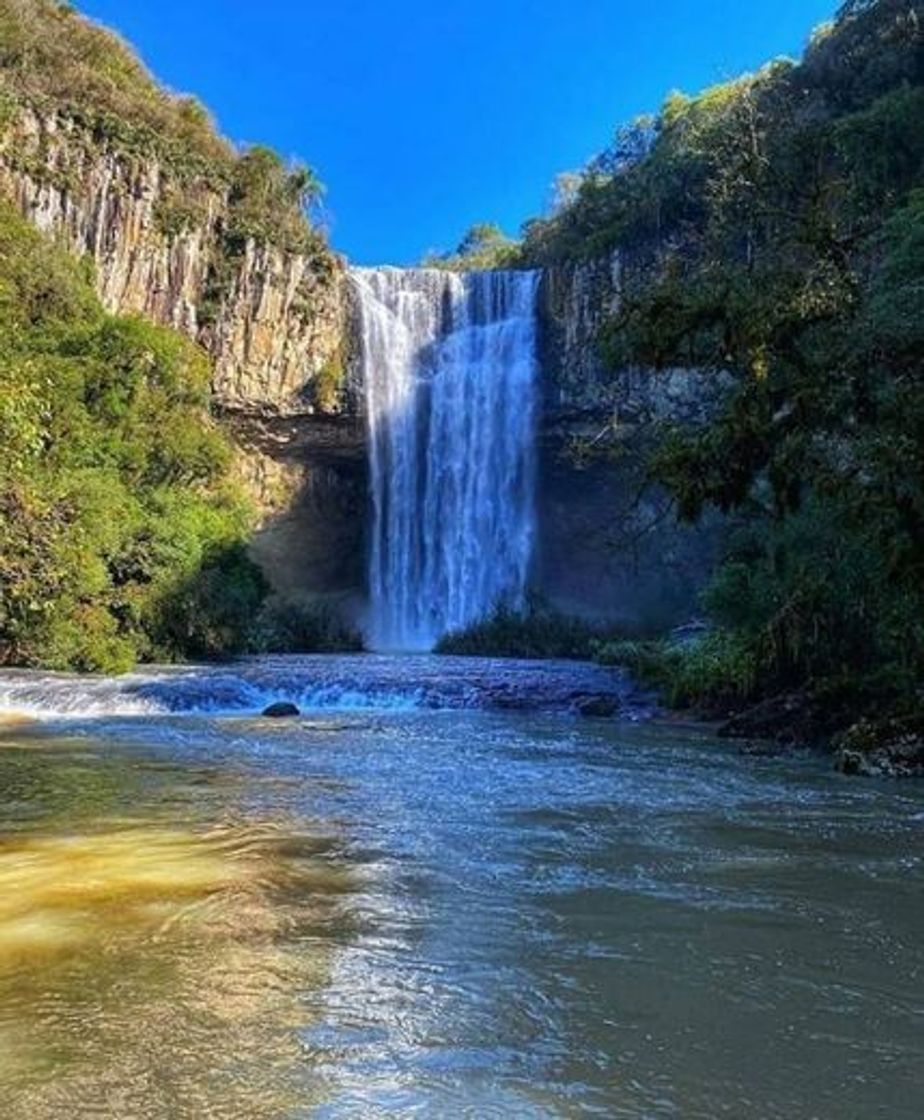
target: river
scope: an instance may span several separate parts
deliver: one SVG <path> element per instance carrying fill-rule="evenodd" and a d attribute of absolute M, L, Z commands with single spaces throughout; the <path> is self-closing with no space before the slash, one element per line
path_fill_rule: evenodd
<path fill-rule="evenodd" d="M 625 681 L 595 667 L 380 657 L 258 661 L 221 669 L 168 671 L 112 681 L 0 674 L 0 707 L 31 711 L 38 722 L 0 722 L 0 1094 L 3 1120 L 368 1117 L 563 1117 L 830 1120 L 917 1120 L 924 1106 L 924 787 L 844 778 L 820 755 L 752 756 L 702 730 L 656 719 Z M 609 688 L 624 706 L 617 720 L 574 715 L 573 697 Z M 289 696 L 306 707 L 300 719 L 269 721 L 255 714 L 263 701 Z"/>

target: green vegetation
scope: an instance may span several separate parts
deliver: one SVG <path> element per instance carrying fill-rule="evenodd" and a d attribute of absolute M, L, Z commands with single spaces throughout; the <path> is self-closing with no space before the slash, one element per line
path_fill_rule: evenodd
<path fill-rule="evenodd" d="M 752 694 L 756 685 L 757 663 L 753 652 L 746 641 L 727 631 L 718 631 L 693 642 L 676 642 L 669 639 L 641 641 L 628 640 L 601 643 L 596 647 L 595 656 L 602 663 L 626 667 L 640 680 L 659 689 L 670 707 L 687 707 L 694 705 L 708 713 L 726 713 Z"/>
<path fill-rule="evenodd" d="M 436 647 L 436 653 L 470 656 L 505 657 L 529 659 L 559 658 L 584 660 L 593 657 L 600 643 L 614 637 L 609 629 L 580 618 L 560 613 L 538 603 L 533 603 L 521 613 L 499 604 L 489 617 L 463 630 L 450 633 L 441 638 Z"/>
<path fill-rule="evenodd" d="M 128 156 L 160 159 L 169 178 L 157 211 L 162 230 L 173 235 L 201 220 L 208 208 L 209 192 L 218 191 L 229 199 L 228 222 L 222 231 L 228 256 L 235 257 L 250 236 L 289 250 L 327 256 L 323 238 L 305 216 L 323 190 L 313 171 L 301 165 L 287 166 L 275 153 L 258 145 L 239 153 L 218 134 L 209 113 L 195 98 L 166 92 L 119 36 L 79 15 L 71 5 L 53 0 L 0 0 L 0 130 L 14 123 L 20 106 L 32 107 L 43 119 L 55 113 L 80 127 L 70 140 L 82 139 L 96 150 L 108 147 Z M 50 173 L 40 158 L 34 170 L 37 175 Z M 23 158 L 13 149 L 7 158 Z"/>
<path fill-rule="evenodd" d="M 622 249 L 626 297 L 601 342 L 613 369 L 630 364 L 657 370 L 685 364 L 734 376 L 734 385 L 719 416 L 703 429 L 669 431 L 654 454 L 650 472 L 674 496 L 681 519 L 697 520 L 709 507 L 733 513 L 743 524 L 704 599 L 716 631 L 703 644 L 686 647 L 627 647 L 608 650 L 659 679 L 675 702 L 736 706 L 793 690 L 850 699 L 844 718 L 920 704 L 924 665 L 924 122 L 924 7 L 919 0 L 853 0 L 812 40 L 800 64 L 783 60 L 693 98 L 673 94 L 655 121 L 639 121 L 573 185 L 567 204 L 525 230 L 524 253 L 532 264 Z"/>
<path fill-rule="evenodd" d="M 251 651 L 259 653 L 361 652 L 364 648 L 361 636 L 345 624 L 336 610 L 324 602 L 274 595 L 266 601 L 257 617 L 249 638 Z"/>
<path fill-rule="evenodd" d="M 229 480 L 230 446 L 207 416 L 209 366 L 203 354 L 178 335 L 136 319 L 106 315 L 98 304 L 85 268 L 51 245 L 5 205 L 0 206 L 0 438 L 5 452 L 0 465 L 0 663 L 86 669 L 124 669 L 136 660 L 224 654 L 244 648 L 246 628 L 266 594 L 262 578 L 243 552 L 249 519 L 246 502 Z"/>
<path fill-rule="evenodd" d="M 140 320 L 104 314 L 86 269 L 37 235 L 6 204 L 0 204 L 0 436 L 6 453 L 0 467 L 0 663 L 117 671 L 141 660 L 227 655 L 241 651 L 355 642 L 322 613 L 278 605 L 245 550 L 251 514 L 243 493 L 232 480 L 230 445 L 209 417 L 208 360 L 188 341 Z M 333 257 L 307 217 L 322 188 L 309 168 L 288 165 L 266 147 L 237 152 L 218 135 L 206 110 L 194 99 L 165 92 L 122 40 L 57 0 L 0 0 L 0 130 L 5 138 L 4 162 L 79 196 L 81 154 L 117 153 L 121 161 L 158 160 L 163 173 L 155 218 L 168 237 L 199 227 L 221 202 L 199 321 L 206 326 L 218 316 L 250 241 L 311 256 L 316 275 L 332 275 Z M 48 148 L 55 124 L 66 136 L 68 159 L 51 165 Z M 36 138 L 19 124 L 25 111 L 35 112 L 43 126 Z M 335 393 L 333 369 L 324 383 L 327 399 Z"/>
<path fill-rule="evenodd" d="M 453 252 L 442 254 L 429 254 L 422 263 L 423 267 L 441 268 L 453 271 L 511 268 L 521 266 L 521 253 L 519 243 L 507 237 L 495 223 L 479 223 L 470 228 Z"/>
<path fill-rule="evenodd" d="M 86 267 L 55 247 L 6 205 L 0 203 L 0 439 L 5 453 L 0 465 L 0 664 L 118 672 L 141 660 L 162 661 L 257 652 L 360 649 L 360 640 L 325 607 L 268 596 L 268 585 L 245 551 L 252 513 L 231 472 L 231 446 L 208 415 L 209 366 L 205 355 L 183 337 L 139 319 L 107 315 L 98 303 Z"/>
<path fill-rule="evenodd" d="M 159 86 L 130 48 L 115 34 L 80 16 L 71 5 L 53 0 L 0 0 L 0 65 L 3 99 L 8 119 L 15 104 L 26 103 L 41 111 L 57 110 L 88 127 L 99 140 L 114 140 L 126 147 L 157 154 L 200 171 L 225 168 L 233 164 L 234 152 L 216 133 L 207 110 L 192 97 L 170 95 Z"/>

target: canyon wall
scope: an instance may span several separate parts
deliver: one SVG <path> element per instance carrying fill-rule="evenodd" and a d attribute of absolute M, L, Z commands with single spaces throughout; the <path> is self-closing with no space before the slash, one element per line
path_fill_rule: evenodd
<path fill-rule="evenodd" d="M 183 216 L 176 203 L 179 186 L 174 170 L 152 156 L 123 148 L 64 114 L 20 106 L 0 133 L 0 189 L 36 226 L 92 262 L 96 287 L 104 306 L 112 312 L 141 314 L 194 338 L 212 357 L 214 403 L 239 448 L 239 470 L 260 510 L 261 522 L 252 551 L 279 590 L 343 594 L 361 584 L 364 476 L 362 426 L 348 374 L 346 279 L 342 261 L 326 249 L 302 255 L 252 238 L 230 251 L 227 241 L 228 190 L 205 180 L 181 183 L 190 216 Z"/>
<path fill-rule="evenodd" d="M 142 314 L 191 336 L 212 356 L 215 409 L 239 448 L 239 471 L 260 509 L 261 523 L 251 550 L 278 590 L 290 595 L 335 595 L 359 615 L 364 585 L 368 494 L 363 408 L 350 290 L 344 263 L 327 249 L 300 255 L 252 237 L 228 250 L 228 189 L 205 180 L 181 184 L 185 208 L 177 206 L 176 171 L 144 153 L 121 149 L 66 115 L 20 107 L 0 135 L 0 188 L 34 224 L 92 261 L 101 301 L 112 311 Z M 534 581 L 541 596 L 564 610 L 653 625 L 673 622 L 689 614 L 716 547 L 717 535 L 710 527 L 691 530 L 676 526 L 665 498 L 644 477 L 644 454 L 665 422 L 697 423 L 713 409 L 720 385 L 694 371 L 605 370 L 596 342 L 602 324 L 618 307 L 625 271 L 618 253 L 594 260 L 568 263 L 546 270 L 539 291 L 542 417 L 540 434 L 539 539 Z"/>
<path fill-rule="evenodd" d="M 605 617 L 644 629 L 674 625 L 696 612 L 698 595 L 720 549 L 724 528 L 720 518 L 709 518 L 695 527 L 677 524 L 668 496 L 647 478 L 646 458 L 668 425 L 699 425 L 713 414 L 728 384 L 721 378 L 692 369 L 654 370 L 628 367 L 615 371 L 606 368 L 598 343 L 602 326 L 618 309 L 629 271 L 619 251 L 593 259 L 569 262 L 546 269 L 540 290 L 540 359 L 543 381 L 543 420 L 540 433 L 539 530 L 536 583 L 544 598 L 566 612 Z"/>
<path fill-rule="evenodd" d="M 182 190 L 195 193 L 195 216 L 181 220 L 176 205 L 177 176 L 156 158 L 120 149 L 67 116 L 21 107 L 0 136 L 0 188 L 34 224 L 93 262 L 98 293 L 108 310 L 142 314 L 195 338 L 213 358 L 215 398 L 222 407 L 285 413 L 324 411 L 331 380 L 340 376 L 344 310 L 342 262 L 331 253 L 300 255 L 251 239 L 232 254 L 222 239 L 228 208 L 228 192 L 204 180 Z"/>

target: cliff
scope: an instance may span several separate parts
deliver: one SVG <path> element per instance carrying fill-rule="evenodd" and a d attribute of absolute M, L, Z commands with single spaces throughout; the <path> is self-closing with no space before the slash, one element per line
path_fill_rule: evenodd
<path fill-rule="evenodd" d="M 179 330 L 200 343 L 213 360 L 213 393 L 218 406 L 264 413 L 302 413 L 337 409 L 343 329 L 343 266 L 330 252 L 298 253 L 252 237 L 228 252 L 229 190 L 203 180 L 184 184 L 158 155 L 128 152 L 56 109 L 45 113 L 20 105 L 10 115 L 0 141 L 0 188 L 34 224 L 94 262 L 96 287 L 103 304 L 112 312 L 141 314 Z M 176 199 L 181 189 L 193 215 L 171 226 L 177 216 Z"/>
<path fill-rule="evenodd" d="M 713 372 L 686 367 L 659 369 L 628 365 L 615 370 L 608 368 L 601 353 L 600 337 L 607 320 L 617 313 L 626 287 L 638 282 L 629 278 L 623 252 L 616 249 L 598 256 L 557 262 L 544 268 L 539 295 L 539 330 L 545 413 L 548 427 L 573 429 L 584 421 L 634 425 L 661 422 L 699 423 L 709 417 L 729 382 Z"/>
<path fill-rule="evenodd" d="M 259 508 L 262 520 L 251 551 L 278 589 L 290 594 L 319 593 L 361 597 L 366 493 L 359 373 L 351 341 L 351 302 L 344 264 L 329 251 L 295 252 L 252 236 L 229 253 L 230 187 L 204 178 L 184 179 L 156 153 L 126 150 L 64 113 L 19 106 L 7 122 L 0 144 L 0 188 L 34 224 L 92 262 L 97 292 L 109 311 L 138 313 L 198 340 L 212 359 L 212 396 L 239 451 L 238 473 Z M 664 419 L 697 419 L 708 406 L 710 384 L 694 372 L 681 370 L 658 374 L 631 368 L 614 375 L 605 370 L 596 346 L 600 327 L 620 299 L 621 261 L 617 254 L 588 261 L 568 262 L 546 269 L 540 291 L 540 336 L 544 403 L 540 490 L 541 544 L 537 582 L 541 592 L 565 608 L 591 614 L 605 608 L 621 617 L 674 616 L 674 599 L 686 610 L 703 568 L 701 535 L 666 526 L 663 502 L 651 492 L 636 500 L 641 483 L 639 442 L 650 425 Z M 604 430 L 626 453 L 620 460 L 574 464 L 574 444 L 597 438 Z"/>
<path fill-rule="evenodd" d="M 355 310 L 344 265 L 304 218 L 314 181 L 303 169 L 290 169 L 264 148 L 238 152 L 222 140 L 199 103 L 164 92 L 120 39 L 49 0 L 0 0 L 0 188 L 31 222 L 92 263 L 97 294 L 109 311 L 144 315 L 197 341 L 211 358 L 213 404 L 238 448 L 237 472 L 260 510 L 261 523 L 250 550 L 277 588 L 288 593 L 332 593 L 362 597 L 367 494 L 360 372 L 353 343 Z M 656 376 L 630 367 L 614 375 L 604 369 L 596 346 L 601 324 L 620 305 L 624 261 L 615 254 L 558 262 L 545 270 L 540 291 L 540 336 L 544 407 L 541 438 L 539 590 L 569 610 L 637 614 L 646 599 L 657 596 L 657 573 L 676 556 L 680 585 L 696 584 L 699 562 L 690 562 L 659 501 L 641 487 L 642 442 L 653 422 L 701 417 L 710 386 L 686 369 Z M 621 453 L 611 461 L 575 462 L 574 449 L 602 435 Z"/>
<path fill-rule="evenodd" d="M 601 332 L 608 319 L 618 312 L 628 287 L 638 282 L 619 249 L 598 255 L 554 262 L 544 268 L 539 294 L 539 340 L 543 395 L 538 502 L 540 525 L 536 581 L 543 595 L 565 612 L 607 617 L 646 629 L 671 626 L 697 610 L 697 596 L 721 546 L 723 526 L 717 517 L 695 527 L 678 524 L 670 497 L 647 476 L 648 455 L 667 425 L 701 425 L 712 416 L 729 382 L 715 373 L 682 367 L 659 370 L 638 366 L 608 369 L 600 349 Z"/>

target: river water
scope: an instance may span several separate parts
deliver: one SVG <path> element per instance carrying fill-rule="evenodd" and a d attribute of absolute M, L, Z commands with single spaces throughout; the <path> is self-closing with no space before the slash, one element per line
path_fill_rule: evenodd
<path fill-rule="evenodd" d="M 0 707 L 32 710 L 39 723 L 0 722 L 0 1111 L 5 1120 L 366 1117 L 651 1117 L 813 1120 L 917 1120 L 924 1107 L 924 788 L 843 778 L 821 756 L 751 757 L 704 731 L 652 719 L 625 682 L 593 667 L 375 658 L 266 661 L 98 682 L 18 674 L 0 676 Z M 576 717 L 573 697 L 608 690 L 624 704 L 621 719 Z M 268 721 L 254 715 L 262 700 L 288 694 L 311 706 L 297 721 Z"/>

